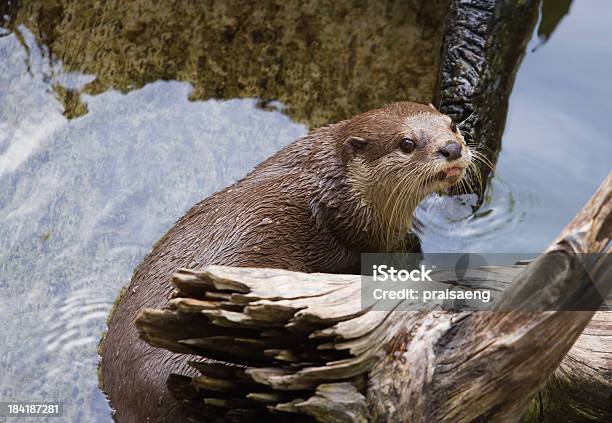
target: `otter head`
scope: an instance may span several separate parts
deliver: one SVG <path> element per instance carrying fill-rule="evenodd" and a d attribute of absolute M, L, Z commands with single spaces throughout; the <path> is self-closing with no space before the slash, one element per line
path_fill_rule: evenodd
<path fill-rule="evenodd" d="M 405 235 L 410 226 L 414 210 L 420 201 L 433 192 L 446 190 L 452 186 L 461 182 L 472 161 L 472 153 L 451 118 L 437 111 L 435 107 L 406 102 L 400 102 L 359 115 L 345 122 L 337 139 L 339 143 L 347 170 L 349 188 L 360 197 L 363 207 L 368 209 L 378 221 L 383 238 L 382 243 L 387 248 L 393 248 Z"/>

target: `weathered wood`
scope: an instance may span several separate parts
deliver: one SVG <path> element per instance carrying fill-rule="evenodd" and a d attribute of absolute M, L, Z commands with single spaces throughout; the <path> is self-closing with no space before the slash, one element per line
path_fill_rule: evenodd
<path fill-rule="evenodd" d="M 548 383 L 531 402 L 524 421 L 557 422 L 562 420 L 569 421 L 594 421 L 607 422 L 612 421 L 612 303 L 608 302 L 602 311 L 596 312 Z M 602 264 L 598 270 L 593 262 L 589 264 L 593 272 L 598 271 L 608 275 L 599 277 L 603 280 L 612 281 L 611 243 L 612 239 L 612 175 L 610 175 L 589 202 L 560 234 L 549 250 L 571 251 L 581 253 L 607 252 L 601 255 Z M 583 318 L 582 312 L 575 312 L 565 317 L 568 322 Z M 599 287 L 604 292 L 605 287 Z"/>
<path fill-rule="evenodd" d="M 166 310 L 145 310 L 136 321 L 143 339 L 156 346 L 222 360 L 230 363 L 192 363 L 202 375 L 191 378 L 173 376 L 168 384 L 174 395 L 192 408 L 197 418 L 214 416 L 242 421 L 267 415 L 271 419 L 291 421 L 297 417 L 331 422 L 354 421 L 516 421 L 528 410 L 525 419 L 533 419 L 534 410 L 551 421 L 569 410 L 576 416 L 587 414 L 604 422 L 611 414 L 606 402 L 612 378 L 611 346 L 612 320 L 609 312 L 598 313 L 584 333 L 598 303 L 579 311 L 567 311 L 568 306 L 584 300 L 603 302 L 612 286 L 611 244 L 612 230 L 612 173 L 585 207 L 543 254 L 518 274 L 520 267 L 488 269 L 495 275 L 491 285 L 501 293 L 494 310 L 475 312 L 365 310 L 360 307 L 360 276 L 349 275 L 305 274 L 281 270 L 234 268 L 210 266 L 199 271 L 183 270 L 173 279 L 178 291 Z M 600 295 L 592 295 L 594 291 L 567 285 L 570 277 L 586 253 L 594 253 L 587 269 Z M 553 374 L 555 375 L 537 397 L 539 403 L 527 403 Z M 578 338 L 575 348 L 566 354 Z"/>
<path fill-rule="evenodd" d="M 562 421 L 573 422 L 584 421 L 608 422 L 612 420 L 612 312 L 597 312 L 589 323 L 546 386 L 530 402 L 527 414 L 523 417 L 523 422 L 543 422 L 552 423 Z"/>

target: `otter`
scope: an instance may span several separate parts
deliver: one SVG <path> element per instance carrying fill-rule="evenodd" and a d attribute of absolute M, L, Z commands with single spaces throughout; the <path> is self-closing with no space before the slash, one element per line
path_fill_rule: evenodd
<path fill-rule="evenodd" d="M 110 316 L 107 332 L 101 346 L 101 386 L 115 411 L 114 419 L 121 423 L 164 422 L 186 422 L 186 413 L 166 390 L 166 380 L 170 373 L 192 374 L 185 357 L 152 347 L 139 339 L 134 323 L 137 315 L 143 308 L 160 308 L 166 303 L 171 292 L 171 276 L 178 268 L 197 268 L 208 265 L 281 268 L 295 271 L 335 273 L 358 266 L 361 252 L 405 251 L 413 212 L 420 201 L 429 194 L 447 189 L 461 181 L 472 162 L 472 153 L 453 121 L 433 107 L 409 102 L 398 102 L 313 131 L 288 145 L 260 164 L 241 180 L 195 205 L 158 242 L 137 269 Z"/>

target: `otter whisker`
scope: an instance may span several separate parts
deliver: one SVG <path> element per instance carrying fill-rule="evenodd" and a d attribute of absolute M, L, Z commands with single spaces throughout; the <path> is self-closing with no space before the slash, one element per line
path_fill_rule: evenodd
<path fill-rule="evenodd" d="M 401 231 L 401 226 L 398 222 L 398 217 L 395 216 L 399 213 L 400 205 L 404 205 L 407 195 L 410 199 L 410 195 L 413 191 L 412 188 L 417 178 L 413 177 L 419 174 L 420 169 L 417 166 L 408 172 L 401 178 L 387 201 L 387 205 L 391 201 L 393 201 L 390 213 L 386 207 L 383 213 L 388 214 L 388 224 L 385 233 L 386 231 L 385 246 L 388 251 L 392 246 L 391 240 L 396 229 Z M 408 205 L 408 209 L 413 210 L 410 203 Z M 395 194 L 399 188 L 400 190 L 396 197 Z"/>
<path fill-rule="evenodd" d="M 463 193 L 461 194 L 468 194 L 470 191 L 472 187 L 468 179 L 466 178 L 462 178 L 460 182 L 461 182 L 461 186 L 463 190 Z"/>
<path fill-rule="evenodd" d="M 398 231 L 397 237 L 402 235 L 403 230 L 408 228 L 410 226 L 414 211 L 419 202 L 419 198 L 421 186 L 423 183 L 423 175 L 428 173 L 423 170 L 422 167 L 415 168 L 413 172 L 409 172 L 410 176 L 410 180 L 402 186 L 403 189 L 397 197 L 391 213 L 391 219 L 393 223 L 388 230 L 389 235 L 394 231 Z M 404 225 L 401 224 L 402 219 L 406 221 Z M 419 175 L 421 177 L 412 177 L 415 175 Z M 415 189 L 417 185 L 417 183 L 419 188 Z M 405 215 L 407 211 L 409 214 Z"/>
<path fill-rule="evenodd" d="M 495 167 L 494 166 L 490 161 L 487 156 L 482 153 L 477 151 L 473 151 L 473 158 L 480 163 L 481 163 L 490 169 L 491 171 L 495 171 Z"/>
<path fill-rule="evenodd" d="M 387 209 L 386 208 L 391 200 L 392 200 L 394 195 L 398 188 L 399 188 L 405 183 L 407 179 L 417 173 L 415 168 L 410 170 L 412 171 L 410 171 L 402 177 L 401 176 L 400 181 L 395 187 L 392 191 L 387 200 L 387 201 L 383 207 L 383 209 Z"/>
<path fill-rule="evenodd" d="M 475 162 L 470 162 L 466 171 L 467 178 L 471 189 L 475 191 L 480 191 L 483 187 L 482 175 L 479 168 Z M 476 187 L 471 183 L 475 183 L 477 185 Z"/>
<path fill-rule="evenodd" d="M 405 175 L 398 178 L 398 181 L 391 191 L 390 195 L 387 196 L 387 200 L 384 205 L 380 210 L 380 212 L 382 215 L 379 219 L 380 222 L 389 222 L 388 218 L 386 217 L 389 204 L 393 199 L 396 191 L 400 188 L 403 182 L 409 175 Z M 382 227 L 384 230 L 384 240 L 385 249 L 388 243 L 389 234 L 386 226 L 384 224 Z M 374 173 L 378 173 L 378 171 L 382 169 L 376 168 Z M 377 195 L 381 195 L 384 193 L 378 193 L 377 191 Z M 386 193 L 386 190 L 383 191 Z"/>
<path fill-rule="evenodd" d="M 475 114 L 476 110 L 473 110 L 466 118 L 456 125 L 458 126 L 459 127 L 466 123 L 465 122 Z"/>
<path fill-rule="evenodd" d="M 473 150 L 471 151 L 482 150 L 489 152 L 490 153 L 495 153 L 495 150 L 486 145 L 477 143 L 478 142 L 466 142 L 466 144 Z"/>
<path fill-rule="evenodd" d="M 471 150 L 474 156 L 476 156 L 485 160 L 490 164 L 491 164 L 489 157 L 486 153 L 485 151 L 482 151 L 476 148 L 475 148 Z"/>
<path fill-rule="evenodd" d="M 409 196 L 411 208 L 413 210 L 410 219 L 412 219 L 414 215 L 414 212 L 420 203 L 424 198 L 422 195 L 422 190 L 427 180 L 431 178 L 435 174 L 433 165 L 426 165 L 422 171 L 422 177 L 415 181 L 417 185 L 414 190 L 407 190 L 407 196 L 410 192 L 418 194 L 413 196 Z"/>

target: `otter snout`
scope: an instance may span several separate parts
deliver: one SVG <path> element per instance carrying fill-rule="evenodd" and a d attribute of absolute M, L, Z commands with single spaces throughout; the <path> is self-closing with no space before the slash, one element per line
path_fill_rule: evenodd
<path fill-rule="evenodd" d="M 440 154 L 445 157 L 448 161 L 452 161 L 456 160 L 461 157 L 462 151 L 462 145 L 456 141 L 452 141 L 446 145 L 439 150 Z"/>

